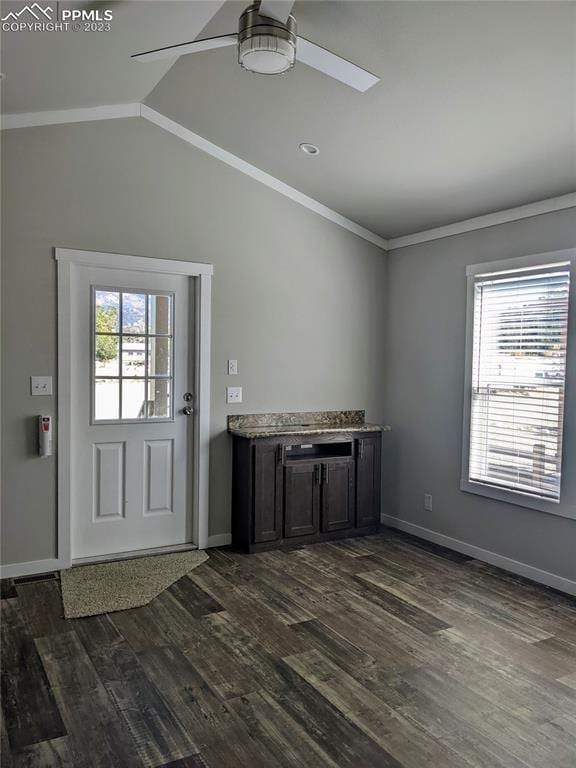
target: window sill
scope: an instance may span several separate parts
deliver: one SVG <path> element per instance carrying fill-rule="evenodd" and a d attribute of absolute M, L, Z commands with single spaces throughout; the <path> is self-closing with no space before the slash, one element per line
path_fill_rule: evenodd
<path fill-rule="evenodd" d="M 522 507 L 531 509 L 546 513 L 571 519 L 576 519 L 576 509 L 568 508 L 560 503 L 543 499 L 539 499 L 527 494 L 520 492 L 516 492 L 479 482 L 474 482 L 463 478 L 460 482 L 460 489 L 465 492 L 474 494 Z"/>

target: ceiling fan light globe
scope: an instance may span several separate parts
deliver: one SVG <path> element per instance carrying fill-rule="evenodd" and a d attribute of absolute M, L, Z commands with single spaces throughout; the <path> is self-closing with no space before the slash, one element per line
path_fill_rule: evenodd
<path fill-rule="evenodd" d="M 250 72 L 269 75 L 281 74 L 294 67 L 295 57 L 295 46 L 288 40 L 269 35 L 254 35 L 240 42 L 238 48 L 238 54 L 239 62 L 243 68 Z"/>

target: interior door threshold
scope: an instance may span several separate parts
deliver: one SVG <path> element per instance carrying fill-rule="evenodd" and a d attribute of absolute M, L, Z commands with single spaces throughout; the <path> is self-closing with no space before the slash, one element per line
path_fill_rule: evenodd
<path fill-rule="evenodd" d="M 196 550 L 197 546 L 192 543 L 187 543 L 176 545 L 124 552 L 73 559 L 71 567 L 107 562 L 145 557 L 150 556 L 173 553 L 192 550 Z"/>

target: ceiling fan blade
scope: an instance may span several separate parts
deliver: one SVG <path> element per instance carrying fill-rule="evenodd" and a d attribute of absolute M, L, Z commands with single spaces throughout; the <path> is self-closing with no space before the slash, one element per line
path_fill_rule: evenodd
<path fill-rule="evenodd" d="M 296 59 L 301 62 L 330 76 L 361 92 L 364 92 L 381 80 L 376 76 L 347 60 L 299 36 L 297 37 Z"/>
<path fill-rule="evenodd" d="M 258 12 L 261 16 L 269 17 L 285 24 L 294 4 L 294 0 L 261 0 Z"/>
<path fill-rule="evenodd" d="M 175 58 L 187 54 L 235 45 L 237 44 L 237 34 L 231 34 L 198 40 L 165 47 L 137 54 L 132 55 L 131 58 L 138 61 L 148 62 L 168 58 Z"/>

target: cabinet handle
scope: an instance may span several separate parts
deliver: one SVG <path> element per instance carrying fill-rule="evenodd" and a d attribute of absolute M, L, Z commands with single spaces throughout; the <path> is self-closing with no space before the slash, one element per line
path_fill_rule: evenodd
<path fill-rule="evenodd" d="M 278 445 L 277 452 L 277 463 L 283 465 L 285 460 L 285 446 L 281 445 Z"/>
<path fill-rule="evenodd" d="M 363 458 L 364 448 L 364 441 L 359 439 L 358 444 L 358 458 L 361 459 Z"/>
<path fill-rule="evenodd" d="M 324 478 L 323 482 L 327 485 L 329 481 L 329 476 L 328 467 L 325 463 L 323 466 L 322 464 L 322 469 Z"/>

